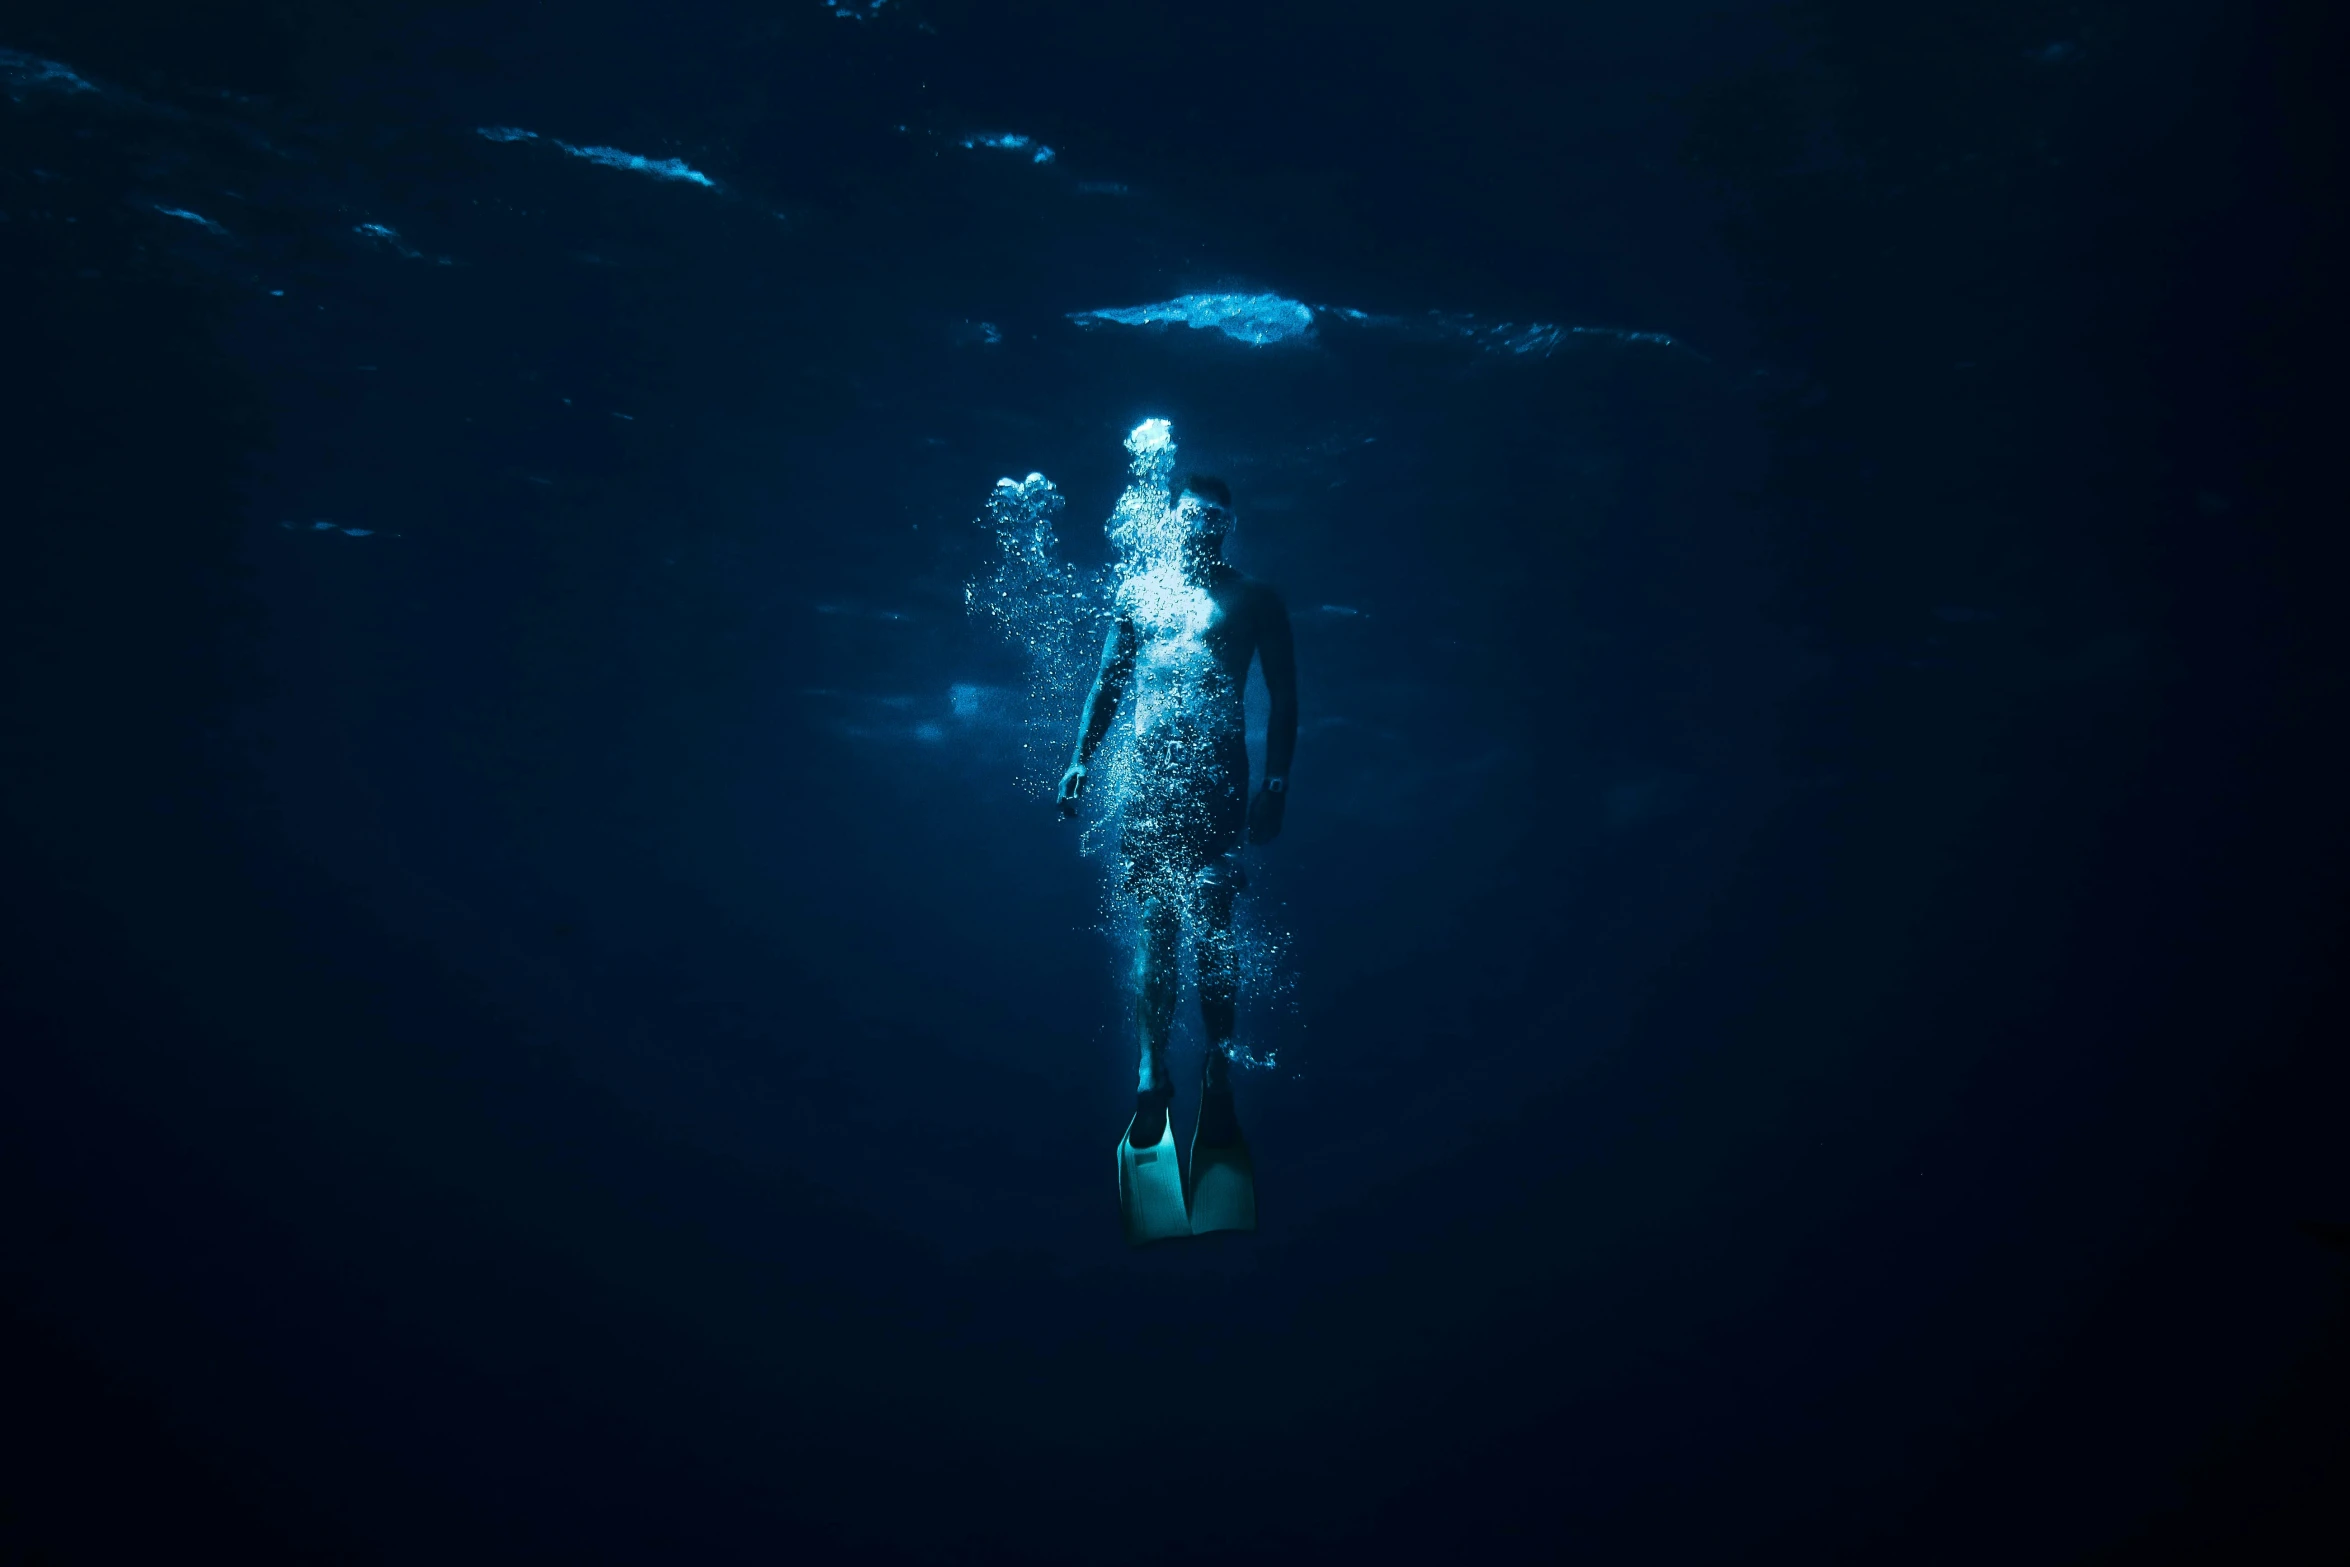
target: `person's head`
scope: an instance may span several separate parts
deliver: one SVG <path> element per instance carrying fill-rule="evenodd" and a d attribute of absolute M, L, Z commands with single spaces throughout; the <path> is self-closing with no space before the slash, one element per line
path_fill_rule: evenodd
<path fill-rule="evenodd" d="M 1176 496 L 1175 511 L 1183 529 L 1184 551 L 1187 558 L 1202 561 L 1216 558 L 1233 521 L 1230 488 L 1221 478 L 1195 472 L 1187 478 Z"/>

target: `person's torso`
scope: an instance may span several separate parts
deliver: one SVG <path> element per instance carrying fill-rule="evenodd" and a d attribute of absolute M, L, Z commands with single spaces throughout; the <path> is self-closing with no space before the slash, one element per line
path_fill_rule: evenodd
<path fill-rule="evenodd" d="M 1230 571 L 1203 584 L 1190 583 L 1170 573 L 1134 584 L 1126 608 L 1136 632 L 1135 670 L 1131 690 L 1136 735 L 1149 746 L 1222 750 L 1244 741 L 1246 676 L 1255 649 L 1248 580 Z"/>

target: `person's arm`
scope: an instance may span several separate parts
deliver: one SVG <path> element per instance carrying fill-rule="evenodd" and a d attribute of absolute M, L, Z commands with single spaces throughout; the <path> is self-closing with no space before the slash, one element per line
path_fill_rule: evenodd
<path fill-rule="evenodd" d="M 1269 699 L 1265 752 L 1267 776 L 1250 814 L 1250 837 L 1252 842 L 1268 842 L 1280 833 L 1286 804 L 1289 772 L 1295 749 L 1298 721 L 1294 645 L 1287 610 L 1278 593 L 1264 588 L 1260 607 L 1259 654 Z"/>
<path fill-rule="evenodd" d="M 1137 649 L 1136 633 L 1130 617 L 1120 614 L 1115 616 L 1108 631 L 1097 677 L 1085 700 L 1072 762 L 1061 779 L 1058 800 L 1064 815 L 1076 815 L 1089 764 L 1108 732 L 1134 666 Z"/>

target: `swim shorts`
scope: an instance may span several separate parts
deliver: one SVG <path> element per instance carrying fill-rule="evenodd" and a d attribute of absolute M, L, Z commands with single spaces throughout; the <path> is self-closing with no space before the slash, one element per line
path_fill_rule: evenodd
<path fill-rule="evenodd" d="M 1245 743 L 1236 740 L 1211 747 L 1167 747 L 1158 755 L 1147 749 L 1135 758 L 1138 784 L 1125 810 L 1120 842 L 1127 887 L 1139 897 L 1157 894 L 1187 897 L 1210 881 L 1237 890 L 1244 882 L 1238 855 L 1246 829 L 1249 766 Z"/>

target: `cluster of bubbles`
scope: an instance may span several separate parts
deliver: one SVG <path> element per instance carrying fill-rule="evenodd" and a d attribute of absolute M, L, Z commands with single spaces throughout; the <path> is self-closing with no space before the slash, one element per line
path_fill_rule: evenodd
<path fill-rule="evenodd" d="M 1020 718 L 1023 781 L 1032 792 L 1051 797 L 1069 747 L 1068 730 L 1090 684 L 1100 613 L 1107 600 L 1103 573 L 1083 571 L 1059 558 L 1055 523 L 1066 502 L 1059 489 L 1042 473 L 1030 473 L 1024 480 L 999 479 L 979 523 L 993 533 L 997 547 L 991 570 L 965 586 L 966 608 L 990 622 L 1025 655 L 1026 683 Z"/>
<path fill-rule="evenodd" d="M 1147 420 L 1127 437 L 1131 477 L 1105 528 L 1118 553 L 1115 606 L 1130 616 L 1141 633 L 1172 642 L 1182 657 L 1196 663 L 1207 655 L 1201 641 L 1215 608 L 1205 589 L 1191 581 L 1184 570 L 1184 552 L 1191 535 L 1172 508 L 1171 490 L 1175 448 L 1167 420 Z"/>
<path fill-rule="evenodd" d="M 1118 850 L 1129 816 L 1166 794 L 1167 748 L 1159 746 L 1146 769 L 1136 735 L 1144 727 L 1216 729 L 1239 704 L 1220 699 L 1220 673 L 1202 640 L 1215 608 L 1206 590 L 1186 575 L 1184 557 L 1191 535 L 1172 505 L 1176 447 L 1168 420 L 1150 418 L 1128 434 L 1129 479 L 1104 525 L 1116 555 L 1108 566 L 1088 571 L 1060 558 L 1057 525 L 1066 497 L 1041 472 L 997 481 L 979 521 L 997 545 L 989 568 L 965 586 L 966 605 L 1024 652 L 1027 674 L 1020 718 L 1023 783 L 1038 797 L 1051 799 L 1068 760 L 1113 612 L 1128 617 L 1145 643 L 1143 661 L 1182 668 L 1173 681 L 1152 681 L 1145 669 L 1129 687 L 1133 719 L 1113 724 L 1089 766 L 1080 850 L 1105 864 L 1101 930 L 1128 951 L 1138 933 L 1138 898 L 1125 882 Z M 1245 899 L 1232 929 L 1242 992 L 1255 1006 L 1289 997 L 1288 933 L 1271 928 Z M 1181 895 L 1166 900 L 1182 913 L 1187 944 L 1211 938 L 1197 927 L 1195 900 Z M 1271 1067 L 1274 1054 L 1233 1050 L 1236 1064 Z M 1196 713 L 1168 711 L 1168 701 L 1201 709 Z"/>
<path fill-rule="evenodd" d="M 1287 962 L 1292 944 L 1291 932 L 1266 917 L 1258 900 L 1242 899 L 1233 926 L 1240 994 L 1244 1006 L 1262 1013 L 1277 1012 L 1296 1013 L 1295 972 Z M 1254 1052 L 1237 1040 L 1227 1054 L 1236 1067 L 1271 1070 L 1278 1065 L 1278 1050 L 1270 1046 Z"/>
<path fill-rule="evenodd" d="M 1043 473 L 997 480 L 979 522 L 996 540 L 991 568 L 965 586 L 966 608 L 989 621 L 1025 655 L 1027 677 L 1021 714 L 1023 782 L 1049 799 L 1068 760 L 1079 712 L 1096 672 L 1109 612 L 1124 611 L 1145 633 L 1197 640 L 1214 608 L 1205 591 L 1183 579 L 1180 530 L 1170 504 L 1175 447 L 1167 420 L 1147 420 L 1127 437 L 1131 476 L 1104 527 L 1117 555 L 1108 567 L 1086 570 L 1060 558 L 1057 523 L 1067 501 Z M 1089 770 L 1088 854 L 1110 841 L 1132 795 L 1131 725 L 1117 725 Z"/>

